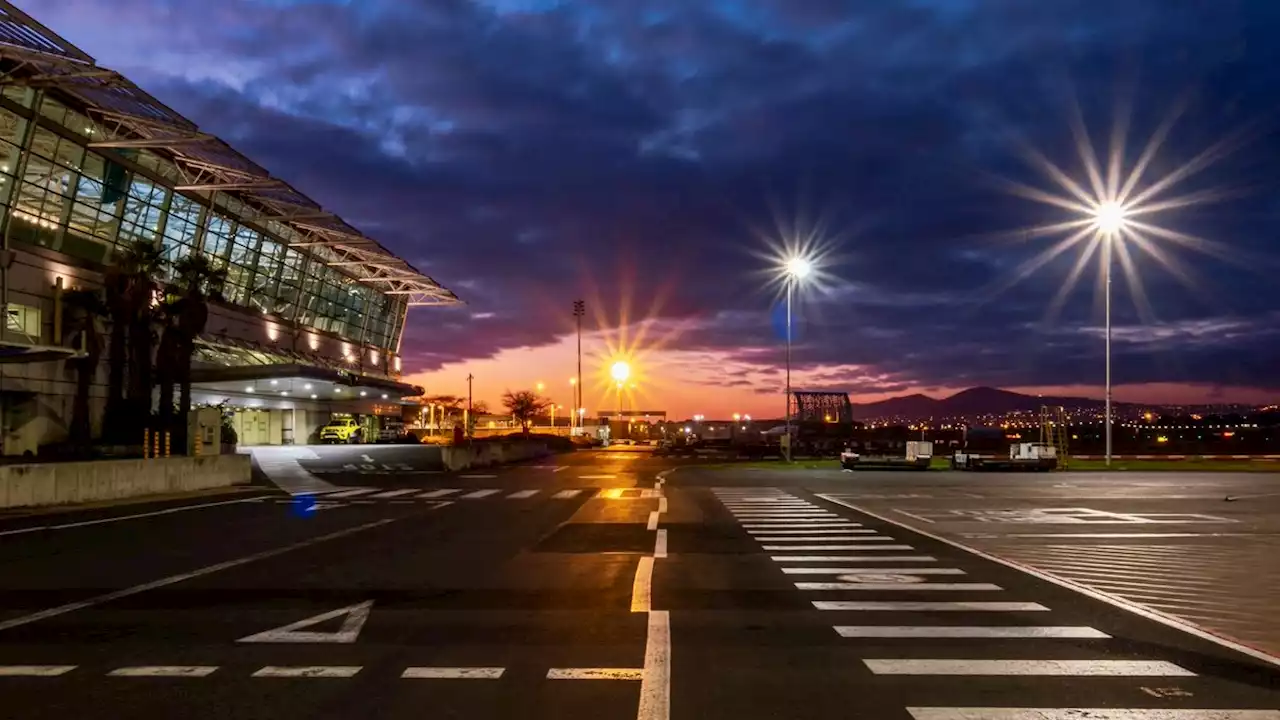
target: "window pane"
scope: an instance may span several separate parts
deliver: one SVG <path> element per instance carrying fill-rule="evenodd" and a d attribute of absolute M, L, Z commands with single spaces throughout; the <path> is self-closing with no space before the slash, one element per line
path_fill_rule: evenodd
<path fill-rule="evenodd" d="M 9 142 L 16 146 L 20 146 L 24 139 L 25 128 L 27 121 L 23 118 L 7 110 L 0 109 L 0 138 Z"/>
<path fill-rule="evenodd" d="M 204 243 L 204 250 L 210 257 L 214 264 L 219 266 L 224 264 L 230 247 L 231 224 L 223 217 L 215 213 L 210 213 Z"/>

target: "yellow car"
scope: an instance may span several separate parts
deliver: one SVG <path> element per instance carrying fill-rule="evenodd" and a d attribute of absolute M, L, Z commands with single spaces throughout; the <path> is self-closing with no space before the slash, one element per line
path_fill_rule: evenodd
<path fill-rule="evenodd" d="M 319 435 L 321 443 L 343 443 L 352 444 L 360 442 L 363 432 L 362 426 L 353 418 L 336 418 L 322 428 Z"/>

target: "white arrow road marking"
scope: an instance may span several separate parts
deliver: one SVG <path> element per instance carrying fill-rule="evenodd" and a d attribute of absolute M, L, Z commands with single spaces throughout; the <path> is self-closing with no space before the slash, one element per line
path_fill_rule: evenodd
<path fill-rule="evenodd" d="M 369 616 L 373 600 L 358 604 L 341 608 L 314 616 L 277 628 L 241 638 L 238 642 L 271 643 L 354 643 Z M 300 628 L 310 627 L 344 615 L 347 617 L 337 632 L 299 632 Z"/>

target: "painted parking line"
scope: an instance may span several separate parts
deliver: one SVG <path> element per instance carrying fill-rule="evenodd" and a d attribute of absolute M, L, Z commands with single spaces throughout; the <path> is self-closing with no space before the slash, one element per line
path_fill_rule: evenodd
<path fill-rule="evenodd" d="M 408 667 L 401 673 L 401 678 L 406 679 L 498 679 L 502 677 L 505 669 L 501 667 Z"/>
<path fill-rule="evenodd" d="M 1019 602 L 997 601 L 986 602 L 976 601 L 966 602 L 932 601 L 813 601 L 813 605 L 817 610 L 832 611 L 872 611 L 895 612 L 1048 612 L 1049 608 L 1035 602 Z"/>
<path fill-rule="evenodd" d="M 553 668 L 548 671 L 546 678 L 552 680 L 642 680 L 644 675 L 644 669 L 616 668 Z"/>
<path fill-rule="evenodd" d="M 991 660 L 969 659 L 863 659 L 864 663 L 872 673 L 880 675 L 1021 676 L 1094 676 L 1117 677 L 1195 677 L 1194 673 L 1170 662 L 1160 661 L 1105 660 Z"/>
<path fill-rule="evenodd" d="M 1059 708 L 1003 708 L 909 707 L 908 711 L 914 720 L 1178 720 L 1280 720 L 1280 710 L 1178 709 Z"/>
<path fill-rule="evenodd" d="M 997 585 L 988 583 L 919 583 L 898 581 L 896 582 L 795 582 L 796 589 L 807 591 L 882 591 L 903 592 L 956 591 L 999 591 L 1004 589 Z"/>
<path fill-rule="evenodd" d="M 107 673 L 108 676 L 117 677 L 176 677 L 180 678 L 201 677 L 207 677 L 217 670 L 219 666 L 133 666 L 118 668 Z"/>
<path fill-rule="evenodd" d="M 1019 638 L 1042 639 L 1107 639 L 1112 637 L 1091 627 L 1077 626 L 935 626 L 834 626 L 840 636 L 848 638 L 945 638 L 968 639 L 1004 639 Z"/>
<path fill-rule="evenodd" d="M 290 678 L 348 678 L 353 677 L 361 670 L 363 666 L 266 666 L 253 673 L 251 677 Z"/>
<path fill-rule="evenodd" d="M 77 665 L 0 665 L 0 677 L 54 677 L 63 675 L 75 669 Z"/>

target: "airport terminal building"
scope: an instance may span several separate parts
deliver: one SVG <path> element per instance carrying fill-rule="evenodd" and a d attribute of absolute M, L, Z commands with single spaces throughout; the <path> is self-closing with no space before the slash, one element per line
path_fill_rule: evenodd
<path fill-rule="evenodd" d="M 111 70 L 4 0 L 0 0 L 0 269 L 0 297 L 7 318 L 0 334 L 0 430 L 4 454 L 20 454 L 66 438 L 76 375 L 67 361 L 81 351 L 62 325 L 62 295 L 72 289 L 100 287 L 116 248 L 140 240 L 155 243 L 170 263 L 190 254 L 203 254 L 229 271 L 224 300 L 213 307 L 193 364 L 193 401 L 232 409 L 241 444 L 304 443 L 335 413 L 399 415 L 398 401 L 423 391 L 400 381 L 402 335 L 409 307 L 457 304 L 457 297 L 361 232 Z M 101 421 L 108 361 L 104 356 L 93 392 L 93 423 Z"/>

